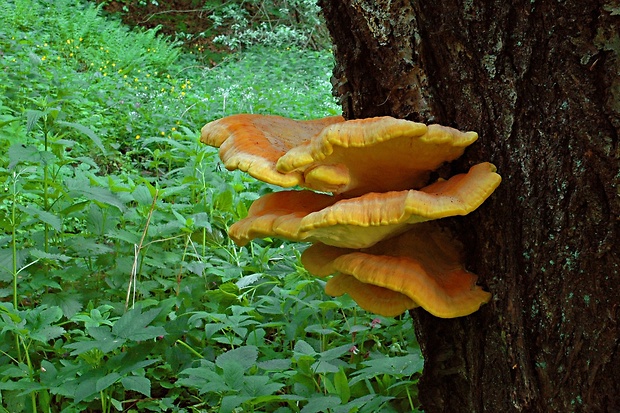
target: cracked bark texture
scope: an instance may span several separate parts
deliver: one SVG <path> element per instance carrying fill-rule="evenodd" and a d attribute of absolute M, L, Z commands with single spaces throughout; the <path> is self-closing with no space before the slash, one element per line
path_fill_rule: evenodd
<path fill-rule="evenodd" d="M 479 275 L 479 282 L 493 294 L 493 300 L 472 316 L 448 320 L 437 319 L 421 310 L 412 311 L 417 334 L 426 362 L 420 385 L 420 398 L 426 412 L 620 412 L 620 217 L 620 151 L 618 141 L 620 122 L 620 2 L 524 0 L 511 3 L 497 0 L 436 1 L 374 0 L 322 0 L 321 5 L 335 45 L 334 93 L 341 98 L 345 118 L 360 118 L 384 115 L 478 131 L 480 138 L 461 159 L 448 167 L 456 173 L 479 161 L 493 161 L 504 181 L 483 207 L 466 217 L 449 221 L 458 231 L 467 248 L 468 268 Z"/>

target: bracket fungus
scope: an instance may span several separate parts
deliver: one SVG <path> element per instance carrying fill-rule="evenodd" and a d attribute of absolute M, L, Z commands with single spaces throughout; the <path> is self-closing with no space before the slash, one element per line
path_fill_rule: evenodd
<path fill-rule="evenodd" d="M 457 215 L 465 215 L 474 210 L 492 193 L 499 183 L 499 176 L 495 172 L 495 167 L 489 163 L 482 163 L 472 167 L 468 173 L 456 175 L 447 180 L 440 180 L 419 190 L 395 191 L 380 193 L 370 193 L 354 198 L 344 198 L 308 191 L 284 191 L 267 194 L 253 203 L 247 217 L 231 226 L 229 234 L 238 245 L 244 245 L 252 239 L 274 236 L 294 241 L 322 242 L 329 245 L 348 248 L 367 248 L 384 239 L 402 232 L 411 224 Z"/>
<path fill-rule="evenodd" d="M 334 247 L 318 243 L 311 246 L 302 253 L 302 263 L 311 274 L 321 277 L 336 273 L 327 283 L 325 292 L 336 297 L 348 292 L 363 309 L 386 316 L 395 316 L 407 310 L 420 306 L 437 317 L 448 318 L 470 315 L 490 299 L 490 293 L 483 291 L 481 287 L 475 285 L 476 276 L 465 270 L 462 261 L 462 248 L 447 231 L 428 223 L 413 226 L 404 233 L 382 241 L 369 248 L 359 250 Z"/>
<path fill-rule="evenodd" d="M 228 170 L 239 169 L 260 180 L 283 187 L 299 186 L 323 192 L 330 192 L 350 197 L 370 192 L 379 192 L 420 188 L 426 184 L 429 174 L 443 163 L 460 157 L 466 147 L 474 142 L 478 136 L 475 132 L 461 132 L 455 129 L 438 125 L 429 125 L 388 117 L 381 117 L 346 121 L 340 116 L 307 121 L 298 121 L 271 115 L 256 115 L 240 114 L 213 121 L 202 128 L 200 142 L 220 148 L 220 157 Z"/>
<path fill-rule="evenodd" d="M 431 173 L 444 163 L 458 158 L 479 136 L 474 132 L 461 132 L 452 128 L 384 117 L 346 121 L 340 116 L 308 121 L 298 121 L 276 116 L 232 115 L 212 122 L 202 127 L 201 142 L 220 148 L 220 157 L 228 170 L 240 169 L 260 180 L 284 187 L 300 186 L 307 189 L 276 192 L 262 196 L 252 204 L 247 217 L 231 226 L 229 234 L 237 244 L 244 245 L 254 238 L 273 237 L 314 243 L 302 256 L 302 262 L 309 272 L 320 277 L 336 274 L 327 282 L 326 293 L 336 296 L 348 293 L 363 308 L 381 315 L 393 316 L 419 306 L 439 317 L 458 317 L 472 313 L 489 300 L 490 294 L 474 284 L 477 276 L 465 270 L 459 244 L 430 220 L 471 213 L 489 197 L 502 180 L 491 163 L 473 165 L 468 172 L 428 183 Z"/>

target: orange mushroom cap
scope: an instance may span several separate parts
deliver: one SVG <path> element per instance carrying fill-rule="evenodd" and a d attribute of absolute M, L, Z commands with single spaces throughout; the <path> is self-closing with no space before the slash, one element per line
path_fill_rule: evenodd
<path fill-rule="evenodd" d="M 390 316 L 398 315 L 408 309 L 420 306 L 437 317 L 448 318 L 464 316 L 475 312 L 483 304 L 489 301 L 491 295 L 475 285 L 477 276 L 464 269 L 462 261 L 462 247 L 447 231 L 438 228 L 434 223 L 426 223 L 410 227 L 408 231 L 379 243 L 370 248 L 359 250 L 333 247 L 322 244 L 316 244 L 308 248 L 302 255 L 302 262 L 309 272 L 322 277 L 332 273 L 338 274 L 330 279 L 326 286 L 326 293 L 337 296 L 347 293 L 364 309 L 381 315 Z"/>
<path fill-rule="evenodd" d="M 369 312 L 387 317 L 395 317 L 410 309 L 420 306 L 406 295 L 386 288 L 371 284 L 363 283 L 352 276 L 347 274 L 338 274 L 331 278 L 326 285 L 326 293 L 333 296 L 339 296 L 348 293 L 355 302 L 362 308 Z"/>
<path fill-rule="evenodd" d="M 201 141 L 212 146 L 220 147 L 220 156 L 227 169 L 240 169 L 260 180 L 285 187 L 297 185 L 324 192 L 342 193 L 349 197 L 369 192 L 395 191 L 420 188 L 426 184 L 430 172 L 445 162 L 453 160 L 460 156 L 466 147 L 478 139 L 475 132 L 461 132 L 455 129 L 438 125 L 429 125 L 388 117 L 381 117 L 346 121 L 340 116 L 308 121 L 298 121 L 277 116 L 244 114 L 231 116 L 211 122 L 202 128 Z"/>
<path fill-rule="evenodd" d="M 388 117 L 371 118 L 352 120 L 328 126 L 308 142 L 291 149 L 277 161 L 277 170 L 284 173 L 303 171 L 306 187 L 327 192 L 341 193 L 349 197 L 371 192 L 395 191 L 420 188 L 427 183 L 429 172 L 438 168 L 442 163 L 453 160 L 461 156 L 465 148 L 476 140 L 478 136 L 475 132 L 461 132 L 455 129 L 438 125 L 429 125 Z"/>
<path fill-rule="evenodd" d="M 252 203 L 247 217 L 233 224 L 229 229 L 229 236 L 240 246 L 246 245 L 249 241 L 255 238 L 276 237 L 294 241 L 303 241 L 304 237 L 299 232 L 299 226 L 302 219 L 309 214 L 329 206 L 338 201 L 335 197 L 310 191 L 281 191 L 264 195 Z"/>
<path fill-rule="evenodd" d="M 232 225 L 229 232 L 234 241 L 243 246 L 253 238 L 273 236 L 296 241 L 318 241 L 329 245 L 348 248 L 363 248 L 371 246 L 384 239 L 403 232 L 412 224 L 457 215 L 464 215 L 476 209 L 494 190 L 502 179 L 495 172 L 496 168 L 491 163 L 482 163 L 472 167 L 468 173 L 456 175 L 447 180 L 441 180 L 419 190 L 381 193 L 371 193 L 355 198 L 347 199 L 306 191 L 288 191 L 272 193 L 259 198 L 251 207 L 246 218 Z"/>
<path fill-rule="evenodd" d="M 305 142 L 332 123 L 345 122 L 341 115 L 316 120 L 298 121 L 278 116 L 268 115 L 240 114 L 230 116 L 210 122 L 202 128 L 200 141 L 208 145 L 220 148 L 219 154 L 225 166 L 229 170 L 239 169 L 262 181 L 284 187 L 291 187 L 299 184 L 304 180 L 301 172 L 287 173 L 282 173 L 276 170 L 276 162 L 285 153 L 292 148 Z"/>

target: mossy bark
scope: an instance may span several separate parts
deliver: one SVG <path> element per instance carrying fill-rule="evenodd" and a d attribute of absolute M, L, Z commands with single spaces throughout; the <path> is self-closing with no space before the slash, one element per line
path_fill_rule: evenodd
<path fill-rule="evenodd" d="M 323 0 L 321 4 L 335 45 L 334 93 L 341 97 L 345 118 L 359 118 L 384 115 L 478 131 L 480 138 L 451 168 L 453 172 L 465 170 L 469 165 L 483 161 L 494 162 L 503 178 L 502 184 L 480 209 L 466 217 L 452 220 L 467 248 L 468 268 L 479 275 L 479 282 L 493 294 L 493 300 L 472 316 L 448 320 L 437 319 L 421 310 L 413 311 L 418 336 L 426 362 L 419 394 L 426 412 L 606 412 L 620 411 L 620 152 L 618 134 L 620 127 L 620 8 L 619 2 L 534 0 L 511 2 L 496 0 L 435 1 L 375 0 Z"/>

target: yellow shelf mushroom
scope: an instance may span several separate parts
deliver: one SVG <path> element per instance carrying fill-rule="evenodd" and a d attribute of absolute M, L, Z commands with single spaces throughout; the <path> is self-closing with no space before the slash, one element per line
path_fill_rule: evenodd
<path fill-rule="evenodd" d="M 466 173 L 428 184 L 430 173 L 444 163 L 458 158 L 479 136 L 474 132 L 465 132 L 439 125 L 429 125 L 388 117 L 381 117 L 346 121 L 339 116 L 307 121 L 298 121 L 277 116 L 241 114 L 213 121 L 202 128 L 201 142 L 220 148 L 220 157 L 228 170 L 240 169 L 260 180 L 284 187 L 299 186 L 308 190 L 278 192 L 264 195 L 253 203 L 246 218 L 232 225 L 229 234 L 236 243 L 244 245 L 254 238 L 273 237 L 315 243 L 301 257 L 309 272 L 321 277 L 336 273 L 327 283 L 326 292 L 332 295 L 350 294 L 361 307 L 379 314 L 392 316 L 419 306 L 439 317 L 458 317 L 472 313 L 489 300 L 490 294 L 475 285 L 476 276 L 464 270 L 458 243 L 433 224 L 424 222 L 451 216 L 468 214 L 482 204 L 502 181 L 491 163 L 476 164 Z"/>

